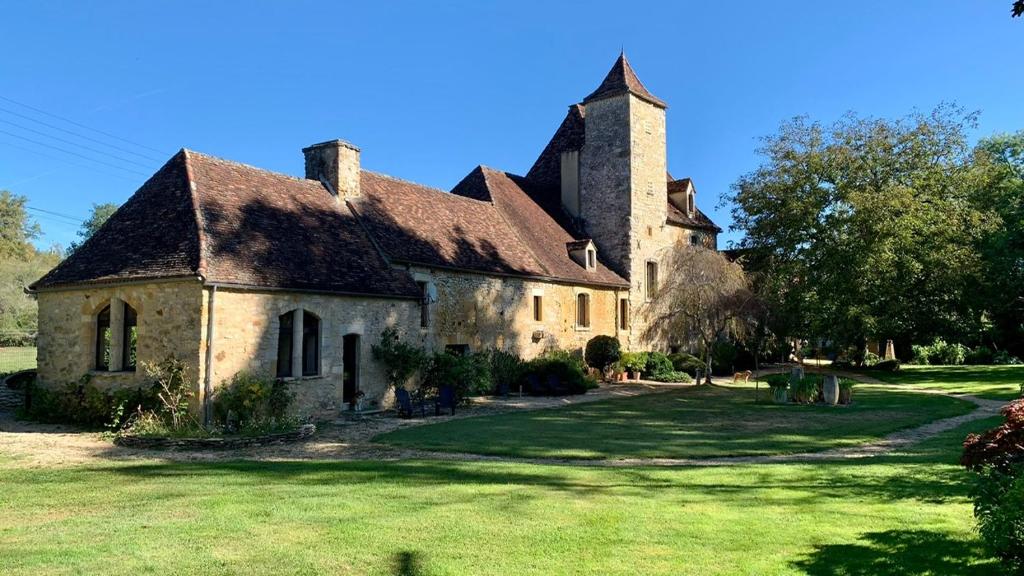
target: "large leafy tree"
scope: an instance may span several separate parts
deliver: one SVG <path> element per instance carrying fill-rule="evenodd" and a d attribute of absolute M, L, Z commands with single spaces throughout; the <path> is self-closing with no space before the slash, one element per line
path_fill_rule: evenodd
<path fill-rule="evenodd" d="M 979 180 L 965 132 L 975 124 L 975 116 L 952 106 L 941 106 L 930 114 L 915 114 L 899 120 L 864 118 L 849 114 L 829 127 L 800 117 L 783 124 L 778 134 L 763 139 L 761 166 L 734 183 L 732 193 L 734 229 L 745 233 L 738 246 L 746 252 L 766 301 L 794 316 L 787 323 L 792 336 L 823 337 L 838 343 L 863 345 L 868 338 L 895 338 L 903 347 L 934 335 L 977 331 L 980 320 L 967 295 L 981 278 L 977 242 L 993 224 L 986 213 L 969 200 Z"/>
<path fill-rule="evenodd" d="M 980 248 L 983 260 L 983 280 L 975 294 L 978 298 L 977 307 L 985 311 L 991 324 L 993 345 L 1010 347 L 1015 355 L 1024 355 L 1024 130 L 1013 134 L 1002 134 L 983 139 L 976 148 L 976 169 L 984 184 L 977 189 L 975 202 L 979 209 L 992 211 L 998 224 L 981 238 Z"/>
<path fill-rule="evenodd" d="M 98 231 L 114 212 L 118 209 L 118 205 L 113 203 L 104 203 L 100 204 L 93 204 L 90 216 L 82 225 L 77 234 L 80 240 L 76 242 L 72 242 L 69 248 L 69 252 L 75 251 Z"/>
<path fill-rule="evenodd" d="M 13 194 L 3 189 L 0 193 L 0 258 L 25 258 L 33 252 L 31 241 L 39 236 L 40 232 L 39 226 L 29 218 L 26 210 L 27 198 Z"/>

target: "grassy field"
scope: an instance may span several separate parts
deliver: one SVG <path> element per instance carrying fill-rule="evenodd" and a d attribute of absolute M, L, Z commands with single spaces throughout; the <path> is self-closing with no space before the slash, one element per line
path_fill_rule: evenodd
<path fill-rule="evenodd" d="M 36 367 L 36 347 L 0 347 L 0 375 Z"/>
<path fill-rule="evenodd" d="M 383 443 L 424 449 L 524 457 L 601 458 L 646 457 L 677 458 L 776 454 L 815 451 L 870 442 L 898 429 L 919 425 L 937 419 L 973 411 L 973 404 L 942 396 L 890 391 L 882 387 L 859 385 L 854 390 L 854 405 L 847 407 L 775 405 L 767 402 L 768 393 L 763 385 L 759 395 L 764 402 L 755 404 L 753 387 L 708 387 L 681 389 L 663 393 L 576 405 L 571 407 L 455 420 L 439 424 L 402 429 L 376 438 Z"/>
<path fill-rule="evenodd" d="M 926 388 L 958 393 L 970 393 L 980 397 L 996 399 L 1011 399 L 1021 395 L 1021 385 L 1024 381 L 1024 366 L 903 366 L 897 373 L 874 372 L 870 374 L 881 380 L 914 388 Z"/>
<path fill-rule="evenodd" d="M 0 549 L 4 575 L 77 574 L 445 574 L 762 575 L 992 574 L 995 563 L 985 557 L 974 534 L 966 473 L 954 463 L 964 434 L 996 424 L 992 419 L 928 440 L 906 455 L 821 463 L 674 469 L 614 469 L 427 461 L 383 462 L 122 462 L 66 469 L 26 469 L 9 460 L 0 462 Z"/>

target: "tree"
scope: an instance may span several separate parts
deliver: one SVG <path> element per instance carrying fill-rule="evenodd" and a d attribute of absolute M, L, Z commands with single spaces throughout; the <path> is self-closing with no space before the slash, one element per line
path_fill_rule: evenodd
<path fill-rule="evenodd" d="M 75 251 L 98 231 L 109 218 L 118 208 L 117 204 L 112 203 L 94 204 L 92 206 L 90 217 L 84 222 L 77 233 L 78 237 L 82 240 L 70 244 L 68 251 L 70 253 Z"/>
<path fill-rule="evenodd" d="M 860 118 L 852 114 L 827 127 L 800 117 L 784 124 L 777 135 L 765 138 L 760 152 L 765 162 L 733 184 L 733 229 L 745 233 L 738 246 L 749 252 L 769 301 L 794 315 L 791 336 L 818 337 L 863 349 L 868 339 L 894 338 L 905 351 L 912 342 L 952 334 L 962 337 L 979 332 L 981 317 L 968 296 L 982 277 L 976 241 L 994 225 L 990 215 L 968 202 L 979 183 L 965 131 L 975 125 L 976 116 L 953 106 L 941 106 L 930 114 L 915 114 L 900 120 Z"/>
<path fill-rule="evenodd" d="M 608 370 L 614 363 L 619 361 L 621 357 L 621 346 L 619 340 L 611 336 L 603 335 L 598 335 L 588 341 L 585 348 L 585 360 L 588 365 L 599 370 L 603 376 L 607 374 Z"/>
<path fill-rule="evenodd" d="M 701 247 L 678 244 L 670 252 L 666 260 L 667 280 L 659 289 L 651 303 L 655 321 L 651 323 L 649 336 L 662 338 L 672 336 L 699 343 L 703 351 L 707 384 L 711 383 L 711 352 L 714 344 L 727 337 L 743 338 L 754 314 L 754 297 L 743 269 L 718 252 Z"/>
<path fill-rule="evenodd" d="M 3 189 L 0 193 L 0 258 L 26 258 L 34 251 L 31 241 L 39 236 L 40 229 L 38 224 L 30 220 L 26 211 L 27 198 L 23 196 L 17 196 Z"/>
<path fill-rule="evenodd" d="M 998 348 L 1008 348 L 1013 355 L 1024 355 L 1024 129 L 1014 134 L 1000 134 L 981 140 L 975 150 L 975 166 L 983 185 L 979 186 L 973 200 L 978 210 L 990 210 L 994 215 L 997 224 L 981 237 L 979 246 L 983 268 L 983 280 L 974 293 L 977 298 L 976 307 L 984 312 L 991 323 L 990 332 L 991 344 Z"/>
<path fill-rule="evenodd" d="M 1024 15 L 1024 0 L 1015 0 L 1011 8 L 1011 13 L 1012 17 L 1018 17 Z"/>

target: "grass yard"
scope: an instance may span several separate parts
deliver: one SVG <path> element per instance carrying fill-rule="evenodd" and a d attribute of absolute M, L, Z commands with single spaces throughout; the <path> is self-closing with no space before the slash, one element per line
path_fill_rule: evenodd
<path fill-rule="evenodd" d="M 36 347 L 0 347 L 0 375 L 36 367 Z"/>
<path fill-rule="evenodd" d="M 958 429 L 920 444 L 908 455 L 831 462 L 681 469 L 614 469 L 427 461 L 383 462 L 113 462 L 93 467 L 28 469 L 0 458 L 0 557 L 5 575 L 92 574 L 357 574 L 450 575 L 454 574 L 767 575 L 993 574 L 996 563 L 986 558 L 974 533 L 966 473 L 954 463 L 964 434 L 996 424 L 994 419 Z"/>
<path fill-rule="evenodd" d="M 401 429 L 378 437 L 378 442 L 423 449 L 521 457 L 601 459 L 635 457 L 658 457 L 677 458 L 760 455 L 818 451 L 870 442 L 896 430 L 972 411 L 975 405 L 943 396 L 894 391 L 879 386 L 859 385 L 854 389 L 854 405 L 845 407 L 775 405 L 767 402 L 768 390 L 762 384 L 760 394 L 763 403 L 754 403 L 754 387 L 708 387 L 677 389 L 670 392 L 582 404 L 565 408 L 511 413 L 450 421 L 438 424 Z"/>
<path fill-rule="evenodd" d="M 880 372 L 871 372 L 872 376 L 884 381 L 913 388 L 933 389 L 956 393 L 969 393 L 985 398 L 1004 400 L 1012 399 L 1021 395 L 1021 385 L 1024 381 L 1024 366 L 902 366 L 899 372 L 892 373 Z"/>

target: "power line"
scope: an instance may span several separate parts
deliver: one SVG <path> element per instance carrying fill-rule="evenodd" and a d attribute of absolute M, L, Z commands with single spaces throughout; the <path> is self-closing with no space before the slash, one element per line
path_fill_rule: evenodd
<path fill-rule="evenodd" d="M 121 161 L 136 165 L 145 168 L 150 168 L 153 166 L 145 164 L 104 151 L 94 148 L 69 140 L 55 136 L 0 118 L 0 122 L 10 125 L 23 130 L 75 146 Z"/>
<path fill-rule="evenodd" d="M 32 211 L 38 212 L 75 221 L 77 223 L 84 223 L 85 219 L 80 218 L 57 212 L 39 208 L 32 206 L 28 206 L 27 208 Z"/>
<path fill-rule="evenodd" d="M 37 123 L 52 129 L 56 130 L 96 143 L 127 153 L 157 162 L 163 161 L 161 159 L 145 154 L 137 152 L 112 144 L 60 127 L 2 107 L 0 107 L 0 111 L 33 122 Z"/>
<path fill-rule="evenodd" d="M 160 150 L 126 139 L 117 136 L 85 125 L 61 116 L 56 115 L 20 102 L 14 100 L 4 96 L 0 96 L 0 99 L 23 107 L 44 115 L 64 121 L 77 126 L 132 145 L 162 154 L 165 154 Z"/>
<path fill-rule="evenodd" d="M 10 132 L 0 129 L 0 134 L 5 134 L 41 146 L 79 157 L 84 159 L 90 161 L 143 176 L 148 176 L 148 174 L 135 170 L 86 156 L 73 151 L 68 150 L 49 144 L 41 142 Z"/>
<path fill-rule="evenodd" d="M 125 180 L 131 182 L 136 182 L 136 179 L 120 174 L 107 172 L 94 166 L 80 163 L 59 157 L 26 147 L 9 142 L 0 140 L 0 143 L 13 148 L 28 152 L 69 165 L 87 169 L 106 176 Z"/>

